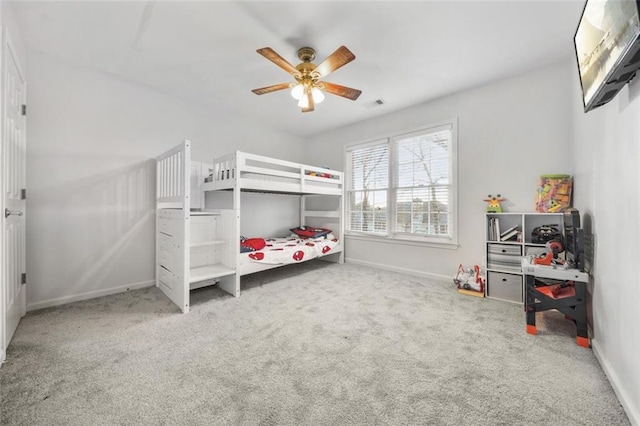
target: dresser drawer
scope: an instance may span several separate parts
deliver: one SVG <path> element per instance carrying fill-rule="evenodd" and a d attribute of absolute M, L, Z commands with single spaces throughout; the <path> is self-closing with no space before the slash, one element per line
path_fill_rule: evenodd
<path fill-rule="evenodd" d="M 169 236 L 173 235 L 173 228 L 171 219 L 163 217 L 158 217 L 157 221 L 157 227 L 158 231 Z"/>
<path fill-rule="evenodd" d="M 160 265 L 170 271 L 174 271 L 173 260 L 173 253 L 170 251 L 164 249 L 160 249 L 158 253 L 158 261 Z"/>
<path fill-rule="evenodd" d="M 499 265 L 501 264 L 516 267 L 518 271 L 520 270 L 521 262 L 522 257 L 520 256 L 496 254 L 488 253 L 487 258 L 488 264 L 494 264 Z"/>
<path fill-rule="evenodd" d="M 487 277 L 487 297 L 522 303 L 523 301 L 523 283 L 521 275 L 496 272 L 489 271 Z"/>
<path fill-rule="evenodd" d="M 518 256 L 522 256 L 521 245 L 493 244 L 488 244 L 488 253 L 493 253 L 498 254 Z"/>
<path fill-rule="evenodd" d="M 170 290 L 173 288 L 174 281 L 174 277 L 172 273 L 160 265 L 157 269 L 158 279 L 159 283 L 167 289 Z"/>
<path fill-rule="evenodd" d="M 173 237 L 160 232 L 157 235 L 157 244 L 159 248 L 165 250 L 169 251 L 173 251 L 174 247 L 173 246 Z"/>

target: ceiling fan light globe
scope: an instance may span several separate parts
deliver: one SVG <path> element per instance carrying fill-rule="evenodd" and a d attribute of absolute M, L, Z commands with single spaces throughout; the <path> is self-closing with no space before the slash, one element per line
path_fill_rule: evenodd
<path fill-rule="evenodd" d="M 301 96 L 297 105 L 301 108 L 308 108 L 309 106 L 308 97 L 306 96 Z"/>
<path fill-rule="evenodd" d="M 314 103 L 317 104 L 321 103 L 325 98 L 325 96 L 322 92 L 322 91 L 315 87 L 314 87 L 311 92 L 313 99 Z"/>
<path fill-rule="evenodd" d="M 294 99 L 299 100 L 304 96 L 302 96 L 304 93 L 304 88 L 302 84 L 298 84 L 292 89 L 291 94 Z"/>

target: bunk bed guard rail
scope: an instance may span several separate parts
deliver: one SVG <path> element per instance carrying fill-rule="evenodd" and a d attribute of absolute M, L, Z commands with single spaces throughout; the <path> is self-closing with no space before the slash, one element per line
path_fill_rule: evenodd
<path fill-rule="evenodd" d="M 189 167 L 190 157 L 190 141 L 186 140 L 183 143 L 157 157 L 156 195 L 159 208 L 180 208 L 189 209 L 189 199 L 186 190 L 190 177 L 190 171 Z"/>
<path fill-rule="evenodd" d="M 343 186 L 343 173 L 321 167 L 304 165 L 299 163 L 236 151 L 235 153 L 214 159 L 214 189 L 233 189 L 237 183 L 243 189 L 266 190 L 271 187 L 275 190 L 287 190 L 293 192 L 341 195 Z"/>

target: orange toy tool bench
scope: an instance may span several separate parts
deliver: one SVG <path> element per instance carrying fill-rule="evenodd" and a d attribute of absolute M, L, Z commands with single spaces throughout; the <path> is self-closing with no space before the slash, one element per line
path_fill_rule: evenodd
<path fill-rule="evenodd" d="M 537 334 L 535 319 L 536 313 L 553 309 L 558 310 L 575 323 L 577 334 L 576 343 L 583 347 L 590 347 L 587 325 L 586 300 L 587 296 L 586 285 L 589 275 L 575 269 L 566 269 L 543 265 L 534 265 L 523 259 L 522 268 L 526 281 L 526 293 L 525 304 L 527 327 L 527 334 Z M 545 285 L 539 280 L 543 279 L 558 280 L 560 284 Z"/>

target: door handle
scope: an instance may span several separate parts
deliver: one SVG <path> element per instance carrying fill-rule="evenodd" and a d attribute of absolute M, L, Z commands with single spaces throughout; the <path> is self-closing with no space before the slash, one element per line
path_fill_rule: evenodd
<path fill-rule="evenodd" d="M 11 215 L 23 216 L 23 212 L 21 211 L 12 211 L 6 208 L 5 209 L 5 218 L 9 217 Z"/>

